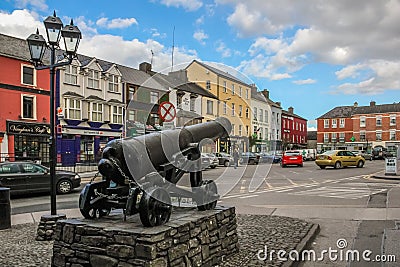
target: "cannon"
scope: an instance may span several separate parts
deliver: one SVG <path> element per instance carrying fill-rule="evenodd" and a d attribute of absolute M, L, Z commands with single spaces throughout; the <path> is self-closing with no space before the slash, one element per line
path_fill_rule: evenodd
<path fill-rule="evenodd" d="M 97 182 L 93 180 L 83 188 L 79 198 L 79 207 L 82 215 L 88 219 L 100 218 L 109 214 L 112 209 L 123 209 L 124 219 L 128 216 L 139 213 L 142 224 L 147 227 L 162 225 L 169 220 L 172 210 L 171 197 L 178 197 L 191 198 L 196 204 L 199 211 L 214 209 L 219 198 L 217 187 L 213 180 L 203 180 L 202 175 L 203 166 L 201 155 L 201 149 L 204 144 L 214 143 L 216 139 L 228 136 L 232 126 L 228 119 L 220 117 L 213 121 L 187 126 L 180 129 L 166 130 L 136 137 L 111 140 L 105 147 L 98 165 L 99 172 L 103 177 L 102 181 Z M 186 173 L 189 173 L 190 189 L 176 185 Z"/>

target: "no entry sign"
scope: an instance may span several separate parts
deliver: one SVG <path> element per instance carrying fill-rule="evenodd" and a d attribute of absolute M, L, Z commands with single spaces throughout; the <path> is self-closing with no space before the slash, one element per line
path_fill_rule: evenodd
<path fill-rule="evenodd" d="M 176 110 L 174 106 L 171 102 L 164 102 L 160 104 L 159 109 L 159 114 L 161 118 L 164 122 L 169 122 L 173 121 L 176 116 Z"/>

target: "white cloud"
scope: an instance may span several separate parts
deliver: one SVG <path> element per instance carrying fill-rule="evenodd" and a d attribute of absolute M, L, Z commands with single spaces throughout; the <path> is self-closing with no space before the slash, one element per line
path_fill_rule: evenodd
<path fill-rule="evenodd" d="M 15 10 L 11 13 L 12 14 L 0 11 L 0 32 L 4 34 L 10 35 L 24 39 L 25 39 L 32 33 L 36 32 L 36 29 L 39 29 L 40 34 L 44 36 L 46 35 L 44 25 L 39 19 L 41 19 L 35 12 L 31 12 L 25 9 L 21 10 Z"/>
<path fill-rule="evenodd" d="M 205 45 L 205 41 L 203 41 L 209 38 L 207 34 L 205 34 L 203 30 L 199 30 L 197 31 L 193 34 L 193 38 L 195 39 L 203 45 Z"/>
<path fill-rule="evenodd" d="M 232 54 L 231 48 L 230 50 L 223 41 L 220 40 L 216 42 L 217 46 L 216 51 L 220 53 L 223 58 L 226 58 L 231 56 Z"/>
<path fill-rule="evenodd" d="M 316 80 L 312 79 L 308 78 L 310 79 L 299 80 L 293 81 L 293 83 L 299 85 L 312 84 L 316 83 Z"/>
<path fill-rule="evenodd" d="M 118 18 L 110 20 L 107 18 L 104 17 L 97 20 L 96 25 L 109 29 L 124 28 L 130 27 L 131 26 L 135 24 L 136 25 L 138 25 L 138 23 L 136 19 L 134 18 L 128 18 L 122 19 L 124 18 Z"/>
<path fill-rule="evenodd" d="M 160 0 L 161 3 L 169 7 L 170 6 L 177 7 L 181 7 L 188 11 L 193 11 L 197 10 L 203 6 L 203 4 L 201 1 L 197 0 Z"/>
<path fill-rule="evenodd" d="M 29 6 L 36 10 L 44 11 L 48 10 L 48 6 L 46 4 L 46 0 L 15 0 L 15 6 L 18 8 L 25 8 Z"/>

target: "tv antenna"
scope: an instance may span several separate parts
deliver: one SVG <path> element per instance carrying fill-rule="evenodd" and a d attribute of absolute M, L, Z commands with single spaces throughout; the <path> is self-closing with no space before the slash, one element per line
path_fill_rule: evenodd
<path fill-rule="evenodd" d="M 150 61 L 151 67 L 153 65 L 153 61 L 154 53 L 152 49 L 151 50 L 151 63 Z"/>
<path fill-rule="evenodd" d="M 171 67 L 171 72 L 173 71 L 174 61 L 174 38 L 175 26 L 174 26 L 173 30 L 173 34 L 172 49 L 172 60 L 171 58 L 172 62 Z"/>

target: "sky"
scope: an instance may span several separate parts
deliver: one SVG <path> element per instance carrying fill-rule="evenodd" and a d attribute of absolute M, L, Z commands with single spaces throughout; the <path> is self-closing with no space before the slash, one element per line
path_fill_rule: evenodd
<path fill-rule="evenodd" d="M 53 0 L 0 0 L 0 33 L 25 39 L 38 28 L 41 34 L 46 35 L 42 21 L 55 11 L 66 25 L 72 19 L 82 32 L 82 38 L 78 51 L 82 54 L 137 68 L 142 61 L 153 62 L 153 71 L 166 72 L 183 68 L 194 59 L 206 62 L 216 62 L 244 75 L 261 90 L 268 89 L 272 100 L 281 103 L 285 110 L 292 106 L 296 114 L 308 120 L 309 129 L 314 129 L 316 125 L 315 119 L 337 106 L 351 105 L 355 102 L 362 106 L 374 101 L 378 104 L 388 104 L 400 101 L 400 0 L 309 0 L 305 1 L 287 0 L 274 1 L 270 0 L 142 0 L 138 1 L 126 0 L 71 0 L 67 1 Z"/>

